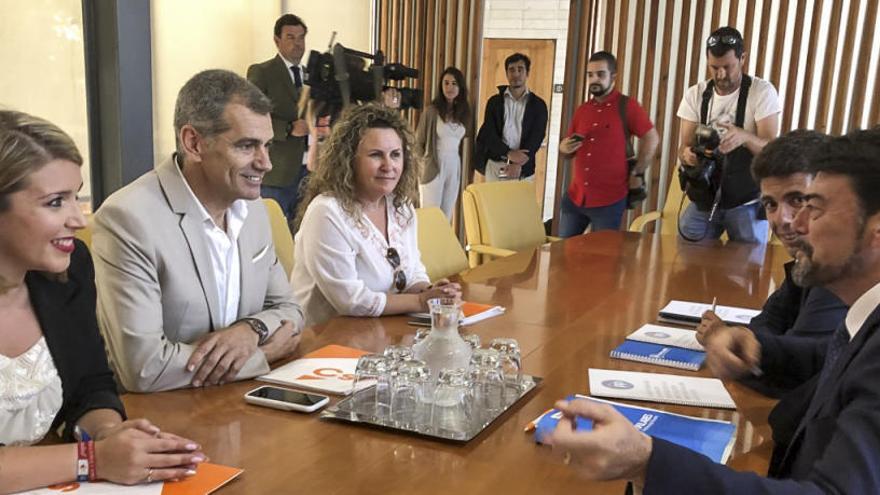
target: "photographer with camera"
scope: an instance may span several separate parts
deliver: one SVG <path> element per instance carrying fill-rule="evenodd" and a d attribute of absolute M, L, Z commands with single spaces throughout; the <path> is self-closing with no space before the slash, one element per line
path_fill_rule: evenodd
<path fill-rule="evenodd" d="M 752 158 L 778 134 L 781 107 L 776 90 L 770 82 L 743 73 L 745 57 L 742 35 L 733 27 L 721 27 L 707 38 L 706 53 L 711 79 L 689 87 L 676 113 L 680 119 L 679 178 L 683 189 L 691 202 L 679 221 L 679 232 L 686 240 L 697 241 L 706 238 L 718 239 L 725 229 L 731 241 L 766 243 L 769 226 L 759 200 L 759 188 L 750 172 Z"/>

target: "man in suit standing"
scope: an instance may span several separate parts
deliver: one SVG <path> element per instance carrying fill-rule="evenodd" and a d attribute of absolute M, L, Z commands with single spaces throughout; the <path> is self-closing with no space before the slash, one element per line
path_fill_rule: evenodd
<path fill-rule="evenodd" d="M 843 323 L 837 328 L 827 344 L 820 340 L 800 338 L 785 346 L 765 345 L 764 334 L 736 328 L 709 335 L 707 363 L 718 378 L 742 378 L 758 365 L 766 373 L 790 373 L 813 378 L 795 391 L 810 400 L 796 413 L 789 407 L 785 414 L 771 413 L 775 447 L 767 479 L 750 472 L 737 472 L 685 448 L 643 434 L 610 406 L 588 401 L 559 403 L 567 417 L 582 416 L 594 420 L 593 432 L 574 432 L 571 421 L 561 421 L 549 440 L 579 472 L 593 479 L 631 479 L 644 495 L 655 493 L 693 493 L 730 494 L 753 493 L 797 494 L 880 493 L 880 381 L 880 234 L 880 129 L 833 138 L 817 150 L 810 164 L 815 177 L 806 192 L 804 204 L 794 220 L 795 229 L 803 238 L 797 250 L 792 275 L 796 283 L 805 286 L 824 286 L 850 307 Z"/>
<path fill-rule="evenodd" d="M 279 53 L 265 62 L 249 66 L 246 78 L 259 88 L 272 102 L 271 120 L 273 135 L 270 157 L 273 165 L 272 169 L 264 178 L 261 190 L 263 197 L 276 200 L 289 221 L 295 219 L 300 181 L 307 173 L 305 162 L 308 144 L 309 127 L 297 108 L 304 82 L 307 77 L 302 60 L 305 51 L 306 25 L 300 17 L 292 14 L 286 14 L 278 18 L 274 27 L 274 41 Z"/>
<path fill-rule="evenodd" d="M 92 247 L 96 273 L 98 319 L 114 369 L 123 386 L 130 391 L 147 392 L 215 384 L 257 376 L 269 371 L 269 363 L 286 357 L 297 347 L 304 320 L 301 310 L 293 300 L 291 286 L 276 256 L 266 209 L 260 197 L 260 184 L 272 167 L 267 150 L 273 137 L 270 115 L 271 103 L 254 85 L 238 75 L 224 70 L 208 70 L 195 75 L 184 85 L 177 98 L 174 121 L 177 151 L 152 170 L 110 196 L 96 213 Z"/>

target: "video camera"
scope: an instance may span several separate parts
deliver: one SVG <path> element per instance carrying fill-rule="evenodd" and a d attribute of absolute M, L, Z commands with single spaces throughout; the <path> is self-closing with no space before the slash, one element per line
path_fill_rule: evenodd
<path fill-rule="evenodd" d="M 422 90 L 404 87 L 389 86 L 387 81 L 398 81 L 419 77 L 419 71 L 398 63 L 385 64 L 385 57 L 381 50 L 373 54 L 357 51 L 331 41 L 332 49 L 324 53 L 311 50 L 307 69 L 308 77 L 307 83 L 311 88 L 309 97 L 333 109 L 330 113 L 335 113 L 352 104 L 360 104 L 381 98 L 383 90 L 392 87 L 400 92 L 401 100 L 400 109 L 421 108 L 423 96 Z M 372 61 L 368 68 L 367 59 Z"/>

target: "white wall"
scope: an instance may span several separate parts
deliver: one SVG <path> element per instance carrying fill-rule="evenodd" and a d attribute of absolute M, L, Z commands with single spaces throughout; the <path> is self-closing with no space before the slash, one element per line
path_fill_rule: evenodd
<path fill-rule="evenodd" d="M 372 0 L 288 0 L 284 1 L 286 12 L 294 13 L 302 18 L 308 27 L 307 50 L 326 51 L 333 31 L 338 32 L 335 41 L 347 47 L 367 52 L 371 52 L 372 14 L 371 16 Z"/>
<path fill-rule="evenodd" d="M 0 0 L 0 67 L 0 108 L 22 111 L 45 118 L 57 125 L 72 137 L 85 161 L 82 171 L 84 184 L 79 197 L 87 202 L 90 198 L 90 177 L 85 82 L 85 72 L 81 0 Z"/>

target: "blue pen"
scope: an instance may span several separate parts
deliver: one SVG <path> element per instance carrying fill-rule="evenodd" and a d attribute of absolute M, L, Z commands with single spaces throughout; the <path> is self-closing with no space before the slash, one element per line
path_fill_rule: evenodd
<path fill-rule="evenodd" d="M 82 442 L 86 442 L 91 441 L 91 437 L 84 429 L 77 425 L 74 429 L 74 436 L 78 438 Z"/>

